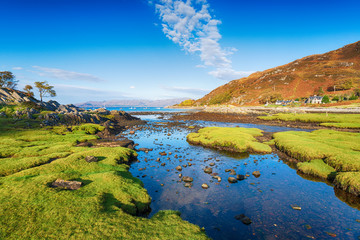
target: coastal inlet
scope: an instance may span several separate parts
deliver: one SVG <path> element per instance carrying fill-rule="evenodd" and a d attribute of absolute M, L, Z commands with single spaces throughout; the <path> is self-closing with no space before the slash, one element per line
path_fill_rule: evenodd
<path fill-rule="evenodd" d="M 312 181 L 305 179 L 299 175 L 275 153 L 265 154 L 230 153 L 192 145 L 186 141 L 186 137 L 190 132 L 195 132 L 201 127 L 217 126 L 226 127 L 256 127 L 267 132 L 277 132 L 301 129 L 249 124 L 221 123 L 198 121 L 172 121 L 164 119 L 157 119 L 157 115 L 140 115 L 142 119 L 148 121 L 147 125 L 133 128 L 126 132 L 125 136 L 139 144 L 138 161 L 132 164 L 130 170 L 133 175 L 140 178 L 152 199 L 150 217 L 155 213 L 163 209 L 179 210 L 183 219 L 204 228 L 208 236 L 214 239 L 355 239 L 360 236 L 360 205 L 349 195 L 322 182 Z"/>

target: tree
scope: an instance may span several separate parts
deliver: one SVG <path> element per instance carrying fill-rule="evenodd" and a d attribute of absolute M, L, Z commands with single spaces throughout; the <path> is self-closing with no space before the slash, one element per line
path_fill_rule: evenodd
<path fill-rule="evenodd" d="M 54 89 L 53 91 L 54 86 L 51 86 L 45 81 L 41 82 L 35 82 L 35 87 L 38 88 L 39 93 L 41 101 L 42 104 L 43 100 L 43 97 L 55 97 L 56 95 L 56 93 Z"/>
<path fill-rule="evenodd" d="M 326 95 L 322 98 L 322 103 L 329 103 L 330 101 L 329 97 Z"/>
<path fill-rule="evenodd" d="M 15 77 L 12 72 L 7 71 L 4 71 L 0 72 L 0 87 L 4 87 L 13 89 L 17 86 L 17 82 L 18 82 L 15 78 Z"/>
<path fill-rule="evenodd" d="M 34 94 L 31 90 L 34 88 L 30 85 L 26 85 L 23 90 L 24 90 L 29 97 L 33 97 L 34 95 Z"/>

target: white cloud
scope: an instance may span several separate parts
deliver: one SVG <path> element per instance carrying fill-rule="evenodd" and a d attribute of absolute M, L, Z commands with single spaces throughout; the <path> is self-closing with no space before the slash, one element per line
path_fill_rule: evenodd
<path fill-rule="evenodd" d="M 36 72 L 38 75 L 47 77 L 60 79 L 63 80 L 78 80 L 82 81 L 99 82 L 103 82 L 104 80 L 98 77 L 91 75 L 92 74 L 80 73 L 74 72 L 61 69 L 53 68 L 49 68 L 37 66 L 33 66 L 33 68 L 37 70 Z"/>
<path fill-rule="evenodd" d="M 130 86 L 130 89 L 135 89 L 135 86 Z"/>
<path fill-rule="evenodd" d="M 22 70 L 24 68 L 20 67 L 14 67 L 11 69 L 16 70 Z"/>
<path fill-rule="evenodd" d="M 180 87 L 174 86 L 175 87 L 164 86 L 163 89 L 169 91 L 173 91 L 177 92 L 193 94 L 198 95 L 202 95 L 206 94 L 210 92 L 211 91 L 207 89 L 195 88 Z"/>
<path fill-rule="evenodd" d="M 180 45 L 186 52 L 194 54 L 199 54 L 204 66 L 216 68 L 208 74 L 224 80 L 232 80 L 238 78 L 243 77 L 245 72 L 237 71 L 233 69 L 231 61 L 228 56 L 232 54 L 237 50 L 233 48 L 225 49 L 218 43 L 222 36 L 219 32 L 218 26 L 222 22 L 213 18 L 209 12 L 210 6 L 207 0 L 155 0 L 148 3 L 154 3 L 156 9 L 159 14 L 162 24 L 163 31 L 167 37 L 175 43 Z"/>

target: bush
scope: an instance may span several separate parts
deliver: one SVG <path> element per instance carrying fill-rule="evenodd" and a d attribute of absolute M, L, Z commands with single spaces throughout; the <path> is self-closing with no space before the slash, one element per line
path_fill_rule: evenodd
<path fill-rule="evenodd" d="M 332 101 L 336 101 L 336 102 L 340 101 L 340 100 L 339 96 L 334 96 L 332 99 Z"/>
<path fill-rule="evenodd" d="M 353 96 L 350 96 L 349 100 L 357 100 L 358 98 L 359 97 L 355 95 L 351 95 Z"/>
<path fill-rule="evenodd" d="M 330 101 L 329 97 L 326 95 L 325 95 L 322 100 L 322 103 L 329 103 Z"/>

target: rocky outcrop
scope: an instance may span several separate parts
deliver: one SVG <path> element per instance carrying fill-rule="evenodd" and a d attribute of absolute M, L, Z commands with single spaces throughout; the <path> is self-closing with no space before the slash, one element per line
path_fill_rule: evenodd
<path fill-rule="evenodd" d="M 29 101 L 38 103 L 39 101 L 32 97 L 29 97 L 26 93 L 8 88 L 0 88 L 0 104 L 5 104 L 16 103 L 14 104 L 25 102 L 29 102 Z"/>

